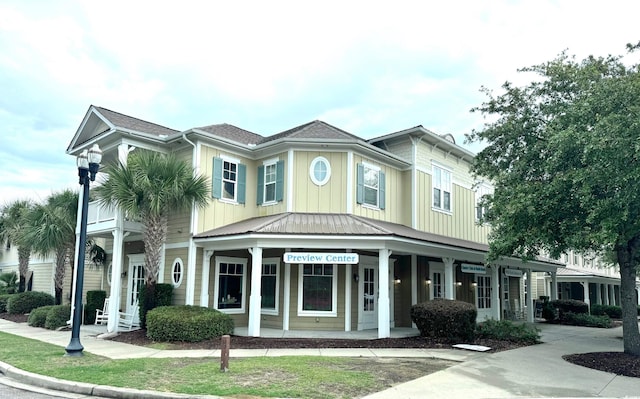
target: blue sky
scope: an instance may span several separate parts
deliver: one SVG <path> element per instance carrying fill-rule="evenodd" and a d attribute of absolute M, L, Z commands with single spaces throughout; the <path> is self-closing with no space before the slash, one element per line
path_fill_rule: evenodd
<path fill-rule="evenodd" d="M 626 43 L 640 40 L 637 27 L 640 3 L 633 1 L 433 1 L 247 1 L 243 2 L 193 1 L 47 1 L 1 0 L 0 13 L 0 205 L 22 197 L 41 201 L 54 191 L 77 186 L 75 159 L 64 152 L 91 103 L 179 130 L 216 123 L 228 123 L 267 136 L 318 118 L 367 139 L 421 124 L 438 134 L 451 133 L 461 145 L 465 133 L 483 126 L 482 116 L 468 111 L 485 99 L 478 89 L 483 85 L 497 90 L 505 80 L 524 83 L 528 78 L 515 70 L 552 59 L 565 49 L 575 56 L 624 54 Z"/>

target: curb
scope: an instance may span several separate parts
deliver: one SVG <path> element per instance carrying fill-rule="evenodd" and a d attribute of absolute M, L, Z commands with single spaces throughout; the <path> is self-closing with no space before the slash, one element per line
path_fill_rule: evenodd
<path fill-rule="evenodd" d="M 11 379 L 31 386 L 65 392 L 90 396 L 94 396 L 118 399 L 138 399 L 142 398 L 155 399 L 224 399 L 218 396 L 204 395 L 194 395 L 146 390 L 116 387 L 71 381 L 41 375 L 25 371 L 8 364 L 0 361 L 0 373 L 6 377 Z"/>

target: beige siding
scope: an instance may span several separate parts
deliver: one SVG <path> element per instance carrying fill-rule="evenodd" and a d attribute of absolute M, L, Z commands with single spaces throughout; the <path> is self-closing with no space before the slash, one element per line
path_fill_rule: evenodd
<path fill-rule="evenodd" d="M 199 210 L 198 215 L 197 231 L 202 232 L 252 217 L 256 215 L 256 192 L 255 187 L 257 186 L 256 173 L 256 162 L 229 152 L 224 152 L 203 144 L 201 153 L 200 166 L 201 173 L 206 176 L 212 181 L 213 165 L 213 161 L 214 157 L 225 156 L 236 159 L 247 167 L 246 186 L 246 200 L 245 204 L 239 204 L 226 202 L 212 198 L 206 207 Z"/>
<path fill-rule="evenodd" d="M 407 180 L 403 178 L 402 171 L 361 156 L 355 154 L 352 169 L 352 175 L 353 187 L 351 187 L 352 192 L 353 212 L 356 215 L 389 222 L 400 223 L 406 222 L 405 218 L 406 212 L 402 209 L 410 205 L 410 196 L 411 190 L 410 186 L 406 187 L 402 184 Z M 370 164 L 379 167 L 381 171 L 385 173 L 385 202 L 386 206 L 384 210 L 366 206 L 361 204 L 357 204 L 356 189 L 357 191 L 357 164 L 364 163 Z"/>
<path fill-rule="evenodd" d="M 252 173 L 256 174 L 255 183 L 252 187 L 247 186 L 247 191 L 252 190 L 256 192 L 256 200 L 251 204 L 247 203 L 247 205 L 252 205 L 257 203 L 257 178 L 258 167 L 262 165 L 267 160 L 275 159 L 284 161 L 284 177 L 283 196 L 283 200 L 274 204 L 261 205 L 257 205 L 257 216 L 267 216 L 286 212 L 287 206 L 287 196 L 286 194 L 288 189 L 289 183 L 287 179 L 288 164 L 288 156 L 286 152 L 277 155 L 257 160 L 256 165 L 253 171 L 247 170 L 247 174 Z"/>
<path fill-rule="evenodd" d="M 399 142 L 398 140 L 385 142 L 384 149 L 389 152 L 394 154 L 402 159 L 407 162 L 412 162 L 413 152 L 412 150 L 413 146 L 409 139 L 405 139 Z"/>
<path fill-rule="evenodd" d="M 346 213 L 347 181 L 347 154 L 343 152 L 310 152 L 296 151 L 294 155 L 293 188 L 293 212 L 311 212 Z M 311 181 L 309 171 L 311 163 L 317 156 L 322 156 L 329 161 L 331 169 L 331 175 L 329 181 L 322 186 L 318 186 Z"/>
<path fill-rule="evenodd" d="M 170 249 L 165 251 L 164 278 L 164 283 L 173 284 L 173 276 L 172 274 L 174 261 L 178 258 L 182 259 L 183 269 L 183 274 L 181 283 L 179 287 L 174 287 L 173 292 L 173 298 L 172 303 L 175 305 L 184 305 L 186 297 L 187 273 L 188 268 L 187 264 L 188 256 L 188 248 L 180 248 L 176 249 Z"/>
<path fill-rule="evenodd" d="M 166 244 L 173 244 L 188 241 L 190 234 L 191 222 L 190 224 L 191 216 L 191 210 L 185 210 L 181 212 L 172 212 L 168 219 Z"/>

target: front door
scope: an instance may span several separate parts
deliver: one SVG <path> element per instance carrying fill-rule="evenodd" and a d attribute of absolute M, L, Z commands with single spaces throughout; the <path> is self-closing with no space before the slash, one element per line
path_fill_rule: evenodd
<path fill-rule="evenodd" d="M 359 299 L 358 303 L 359 307 L 358 318 L 358 330 L 370 329 L 374 329 L 378 327 L 378 308 L 377 304 L 378 294 L 377 290 L 378 284 L 378 269 L 377 265 L 367 264 L 360 264 L 359 269 L 359 273 L 360 277 L 359 282 Z"/>
<path fill-rule="evenodd" d="M 139 254 L 135 255 L 130 255 L 129 258 L 128 279 L 126 307 L 126 313 L 133 313 L 135 304 L 139 296 L 140 289 L 144 284 L 144 254 Z"/>

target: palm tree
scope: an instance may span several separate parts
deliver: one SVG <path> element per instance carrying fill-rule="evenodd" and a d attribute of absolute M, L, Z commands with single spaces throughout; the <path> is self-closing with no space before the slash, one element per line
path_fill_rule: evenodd
<path fill-rule="evenodd" d="M 25 289 L 26 277 L 28 272 L 31 249 L 30 241 L 21 240 L 21 235 L 27 223 L 26 216 L 32 211 L 34 206 L 32 202 L 28 200 L 17 200 L 5 206 L 0 210 L 0 242 L 9 246 L 13 244 L 17 247 L 18 254 L 19 274 L 19 280 L 18 291 L 22 293 Z"/>
<path fill-rule="evenodd" d="M 66 262 L 70 262 L 72 272 L 74 265 L 73 257 L 76 241 L 76 226 L 78 206 L 78 193 L 68 189 L 48 197 L 46 203 L 36 205 L 27 217 L 28 225 L 22 235 L 22 239 L 31 243 L 33 251 L 43 257 L 55 252 L 55 270 L 54 274 L 55 304 L 61 304 Z"/>
<path fill-rule="evenodd" d="M 93 191 L 102 204 L 115 207 L 128 214 L 138 218 L 143 226 L 143 240 L 145 251 L 145 292 L 141 315 L 142 322 L 147 311 L 153 309 L 156 301 L 155 289 L 160 266 L 162 245 L 166 239 L 168 226 L 168 217 L 170 213 L 188 210 L 193 206 L 204 206 L 208 203 L 209 184 L 205 176 L 194 176 L 191 166 L 178 158 L 173 154 L 163 154 L 144 150 L 132 154 L 128 159 L 127 164 L 119 163 L 105 168 L 104 181 Z"/>

